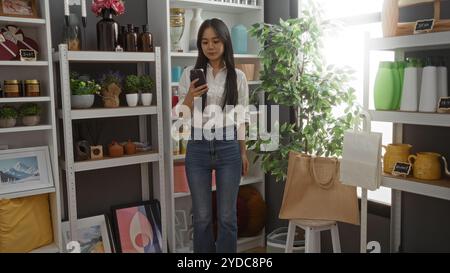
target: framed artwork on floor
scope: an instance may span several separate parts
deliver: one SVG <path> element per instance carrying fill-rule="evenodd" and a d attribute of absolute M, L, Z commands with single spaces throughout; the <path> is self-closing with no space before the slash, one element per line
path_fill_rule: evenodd
<path fill-rule="evenodd" d="M 159 201 L 153 200 L 127 205 L 113 207 L 112 212 L 118 252 L 126 253 L 162 253 L 162 247 L 161 213 Z"/>
<path fill-rule="evenodd" d="M 47 146 L 38 147 L 19 149 L 14 149 L 0 150 L 0 195 L 28 191 L 53 187 L 54 183 L 52 173 L 49 150 Z"/>
<path fill-rule="evenodd" d="M 80 253 L 113 253 L 113 246 L 110 239 L 110 230 L 106 215 L 100 215 L 96 216 L 80 219 L 77 221 L 78 229 L 78 242 L 80 246 Z M 68 221 L 62 223 L 63 243 L 63 247 L 66 248 L 66 247 L 70 241 L 70 226 Z M 65 249 L 68 253 L 69 249 Z"/>
<path fill-rule="evenodd" d="M 25 17 L 28 18 L 38 18 L 37 4 L 36 0 L 0 0 L 0 16 Z"/>

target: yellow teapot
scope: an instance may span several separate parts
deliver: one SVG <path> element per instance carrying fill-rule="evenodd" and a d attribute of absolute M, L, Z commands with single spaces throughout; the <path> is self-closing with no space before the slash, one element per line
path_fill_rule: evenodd
<path fill-rule="evenodd" d="M 445 170 L 446 174 L 450 176 L 450 172 L 448 170 L 447 162 L 445 158 L 439 154 L 435 153 L 427 152 L 422 152 L 415 155 L 410 155 L 408 158 L 409 163 L 413 164 L 413 174 L 415 178 L 425 180 L 437 180 L 441 179 L 441 164 L 440 159 L 442 158 L 444 162 Z"/>
<path fill-rule="evenodd" d="M 383 168 L 385 173 L 391 174 L 396 163 L 399 162 L 408 162 L 408 157 L 409 157 L 412 146 L 408 144 L 389 144 L 387 147 L 383 145 L 382 147 L 385 148 L 386 152 L 384 155 L 383 160 Z"/>

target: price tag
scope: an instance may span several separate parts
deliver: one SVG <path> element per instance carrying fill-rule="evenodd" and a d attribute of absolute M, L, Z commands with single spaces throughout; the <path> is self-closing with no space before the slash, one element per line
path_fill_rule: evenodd
<path fill-rule="evenodd" d="M 420 20 L 416 22 L 414 30 L 414 34 L 429 32 L 433 30 L 435 20 L 433 19 L 429 19 L 427 20 Z"/>
<path fill-rule="evenodd" d="M 37 54 L 35 50 L 21 49 L 20 52 L 20 60 L 23 61 L 36 61 L 37 59 Z"/>
<path fill-rule="evenodd" d="M 412 165 L 409 163 L 401 162 L 397 162 L 394 166 L 392 173 L 395 176 L 405 176 L 405 177 L 409 175 L 412 168 Z"/>
<path fill-rule="evenodd" d="M 438 108 L 438 112 L 443 113 L 450 113 L 450 97 L 441 97 L 439 101 Z"/>

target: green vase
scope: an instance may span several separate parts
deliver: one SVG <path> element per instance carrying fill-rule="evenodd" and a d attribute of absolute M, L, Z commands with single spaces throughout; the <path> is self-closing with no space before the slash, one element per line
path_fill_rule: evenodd
<path fill-rule="evenodd" d="M 397 71 L 399 75 L 399 82 L 397 91 L 398 95 L 398 100 L 393 108 L 395 110 L 399 110 L 400 108 L 401 101 L 402 95 L 403 86 L 404 82 L 404 73 L 407 63 L 408 62 L 402 61 L 398 61 L 397 63 L 396 61 L 397 67 Z"/>
<path fill-rule="evenodd" d="M 376 110 L 392 110 L 395 102 L 395 95 L 396 85 L 399 81 L 399 74 L 393 68 L 393 62 L 380 62 L 378 71 L 376 76 L 374 88 L 374 101 Z"/>
<path fill-rule="evenodd" d="M 401 97 L 401 81 L 400 74 L 399 69 L 400 71 L 399 65 L 397 62 L 393 62 L 391 68 L 391 72 L 393 73 L 394 83 L 394 96 L 393 101 L 391 106 L 391 110 L 398 110 L 399 108 Z"/>

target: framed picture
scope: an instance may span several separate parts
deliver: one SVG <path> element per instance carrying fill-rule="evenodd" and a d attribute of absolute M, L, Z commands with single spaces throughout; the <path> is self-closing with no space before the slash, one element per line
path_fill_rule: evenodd
<path fill-rule="evenodd" d="M 24 17 L 31 18 L 38 18 L 37 5 L 37 0 L 0 0 L 0 16 Z"/>
<path fill-rule="evenodd" d="M 49 150 L 47 146 L 19 149 L 0 150 L 0 196 L 6 194 L 33 190 L 53 187 L 54 183 L 52 174 Z"/>
<path fill-rule="evenodd" d="M 107 219 L 105 215 L 101 215 L 92 217 L 80 219 L 77 221 L 78 229 L 78 241 L 80 245 L 80 249 L 81 253 L 113 253 L 113 248 L 110 239 L 109 225 Z M 62 223 L 63 243 L 64 248 L 70 241 L 70 225 L 68 221 Z"/>
<path fill-rule="evenodd" d="M 125 253 L 162 253 L 162 242 L 160 208 L 160 203 L 156 200 L 133 204 L 115 207 L 112 208 L 113 217 L 117 247 L 118 251 Z"/>

